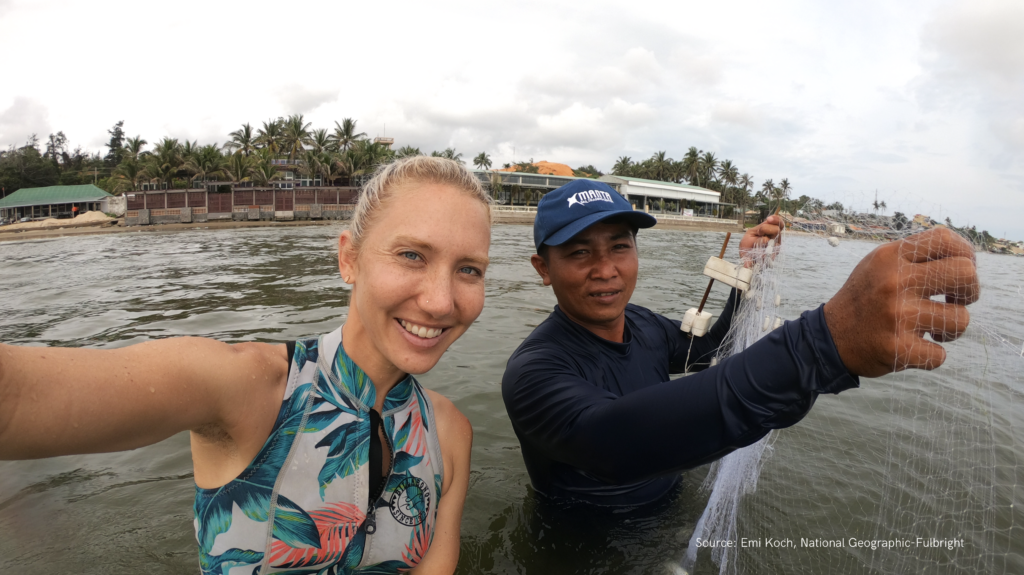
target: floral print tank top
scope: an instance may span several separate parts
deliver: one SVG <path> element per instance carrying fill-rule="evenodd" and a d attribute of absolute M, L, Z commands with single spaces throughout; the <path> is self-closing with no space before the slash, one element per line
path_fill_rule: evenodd
<path fill-rule="evenodd" d="M 344 353 L 340 329 L 320 338 L 296 341 L 282 405 L 271 433 L 258 455 L 237 478 L 217 489 L 197 488 L 194 509 L 201 570 L 205 574 L 227 575 L 280 573 L 337 575 L 363 573 L 393 573 L 414 568 L 426 553 L 432 538 L 443 479 L 443 465 L 431 403 L 417 380 L 408 375 L 386 395 L 381 418 L 392 457 L 381 495 L 371 502 L 369 473 L 381 471 L 369 469 L 371 425 L 370 410 L 375 403 L 376 389 L 367 375 Z"/>

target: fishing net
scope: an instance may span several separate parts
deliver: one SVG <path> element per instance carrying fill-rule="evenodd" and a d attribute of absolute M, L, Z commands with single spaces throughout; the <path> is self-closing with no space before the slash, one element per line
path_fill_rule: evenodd
<path fill-rule="evenodd" d="M 819 398 L 811 413 L 796 426 L 778 431 L 714 463 L 703 486 L 709 500 L 681 560 L 669 566 L 672 573 L 1024 573 L 1024 419 L 1024 314 L 1020 311 L 1024 298 L 1024 259 L 992 254 L 993 243 L 970 227 L 954 230 L 974 243 L 982 291 L 980 300 L 972 306 L 969 328 L 955 341 L 942 344 L 948 354 L 942 366 L 932 371 L 909 369 L 878 378 L 862 378 L 861 388 Z M 800 250 L 830 250 L 836 260 L 855 262 L 881 242 L 896 241 L 943 224 L 926 217 L 890 218 L 820 209 L 803 211 L 800 216 L 782 214 L 788 225 L 780 242 L 754 254 L 754 275 L 750 290 L 741 299 L 720 358 L 740 352 L 778 326 L 777 318 L 794 319 L 801 310 L 786 303 L 787 287 L 800 282 L 826 281 L 822 270 L 803 270 L 789 252 L 795 244 Z M 901 285 L 940 289 L 939 272 L 922 275 L 912 262 L 925 260 L 935 245 L 910 241 L 902 243 L 898 274 Z M 918 320 L 908 305 L 896 309 L 903 322 Z M 852 269 L 851 265 L 831 280 L 838 289 Z M 912 346 L 902 350 L 896 362 L 923 351 Z M 866 316 L 877 310 L 858 310 Z"/>

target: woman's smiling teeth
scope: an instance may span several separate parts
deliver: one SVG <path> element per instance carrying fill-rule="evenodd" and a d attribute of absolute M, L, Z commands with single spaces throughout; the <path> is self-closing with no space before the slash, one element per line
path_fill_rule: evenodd
<path fill-rule="evenodd" d="M 437 337 L 442 333 L 443 329 L 439 328 L 429 328 L 412 323 L 405 320 L 400 320 L 401 325 L 409 332 L 421 338 L 430 339 Z"/>

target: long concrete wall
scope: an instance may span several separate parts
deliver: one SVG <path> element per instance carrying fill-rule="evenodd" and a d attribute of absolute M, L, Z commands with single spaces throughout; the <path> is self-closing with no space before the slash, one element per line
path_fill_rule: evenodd
<path fill-rule="evenodd" d="M 210 213 L 204 208 L 141 209 L 125 211 L 124 226 L 139 226 L 159 224 L 198 223 L 218 220 L 233 221 L 284 221 L 328 219 L 333 220 L 350 219 L 354 205 L 349 204 L 297 205 L 298 210 L 284 211 L 273 210 L 274 206 L 235 207 L 232 212 Z"/>

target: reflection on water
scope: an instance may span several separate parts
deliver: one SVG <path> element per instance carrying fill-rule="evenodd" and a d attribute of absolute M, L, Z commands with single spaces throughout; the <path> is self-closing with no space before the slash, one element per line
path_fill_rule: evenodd
<path fill-rule="evenodd" d="M 230 341 L 283 341 L 331 331 L 347 316 L 348 291 L 338 277 L 334 238 L 341 228 L 312 227 L 127 234 L 0 244 L 0 342 L 109 348 L 170 336 L 199 335 Z M 536 278 L 529 261 L 533 238 L 529 227 L 497 226 L 494 230 L 485 309 L 477 323 L 421 382 L 451 398 L 474 424 L 474 446 L 470 490 L 465 511 L 459 573 L 669 573 L 667 565 L 678 560 L 707 498 L 699 489 L 707 468 L 688 471 L 674 496 L 650 508 L 612 514 L 553 508 L 532 494 L 516 440 L 501 403 L 500 380 L 506 360 L 521 340 L 549 314 L 555 298 Z M 928 399 L 945 381 L 941 372 L 865 380 L 861 389 L 821 399 L 806 421 L 781 434 L 758 491 L 744 506 L 740 531 L 820 537 L 870 535 L 887 501 L 924 516 L 933 508 L 945 512 L 933 477 L 916 484 L 914 462 L 933 457 L 937 450 L 986 464 L 1011 491 L 990 498 L 1003 507 L 984 510 L 980 519 L 999 527 L 982 544 L 998 550 L 995 572 L 1023 572 L 1021 472 L 1021 389 L 999 389 L 999 382 L 1020 382 L 1006 361 L 991 361 L 980 384 L 1009 407 L 982 415 L 966 393 L 963 404 L 946 406 L 982 421 L 940 434 L 943 418 L 922 429 L 934 407 Z M 193 487 L 187 434 L 180 434 L 161 443 L 131 452 L 0 463 L 0 572 L 195 573 L 197 560 L 191 514 Z M 633 302 L 678 318 L 704 293 L 703 262 L 720 247 L 721 235 L 646 230 L 640 234 L 641 271 Z M 834 250 L 821 241 L 793 236 L 788 243 L 791 267 L 783 313 L 790 318 L 825 301 L 842 283 L 855 262 L 875 246 L 851 241 Z M 985 293 L 972 312 L 973 321 L 1021 346 L 1021 287 L 1024 283 L 1022 260 L 979 254 Z M 872 554 L 848 550 L 759 551 L 743 569 L 748 572 L 864 572 Z M 716 287 L 708 306 L 719 310 L 727 293 Z M 910 462 L 902 476 L 890 469 L 893 461 Z M 984 357 L 987 349 L 964 347 L 970 358 Z M 918 399 L 893 409 L 896 394 Z M 879 477 L 903 477 L 899 491 Z M 983 456 L 966 452 L 976 445 L 992 445 Z M 697 573 L 718 572 L 704 560 Z M 977 502 L 962 497 L 955 506 L 974 506 Z M 668 443 L 686 438 L 651 438 Z M 981 480 L 964 476 L 968 486 Z M 1004 504 L 1016 500 L 1016 511 Z"/>

